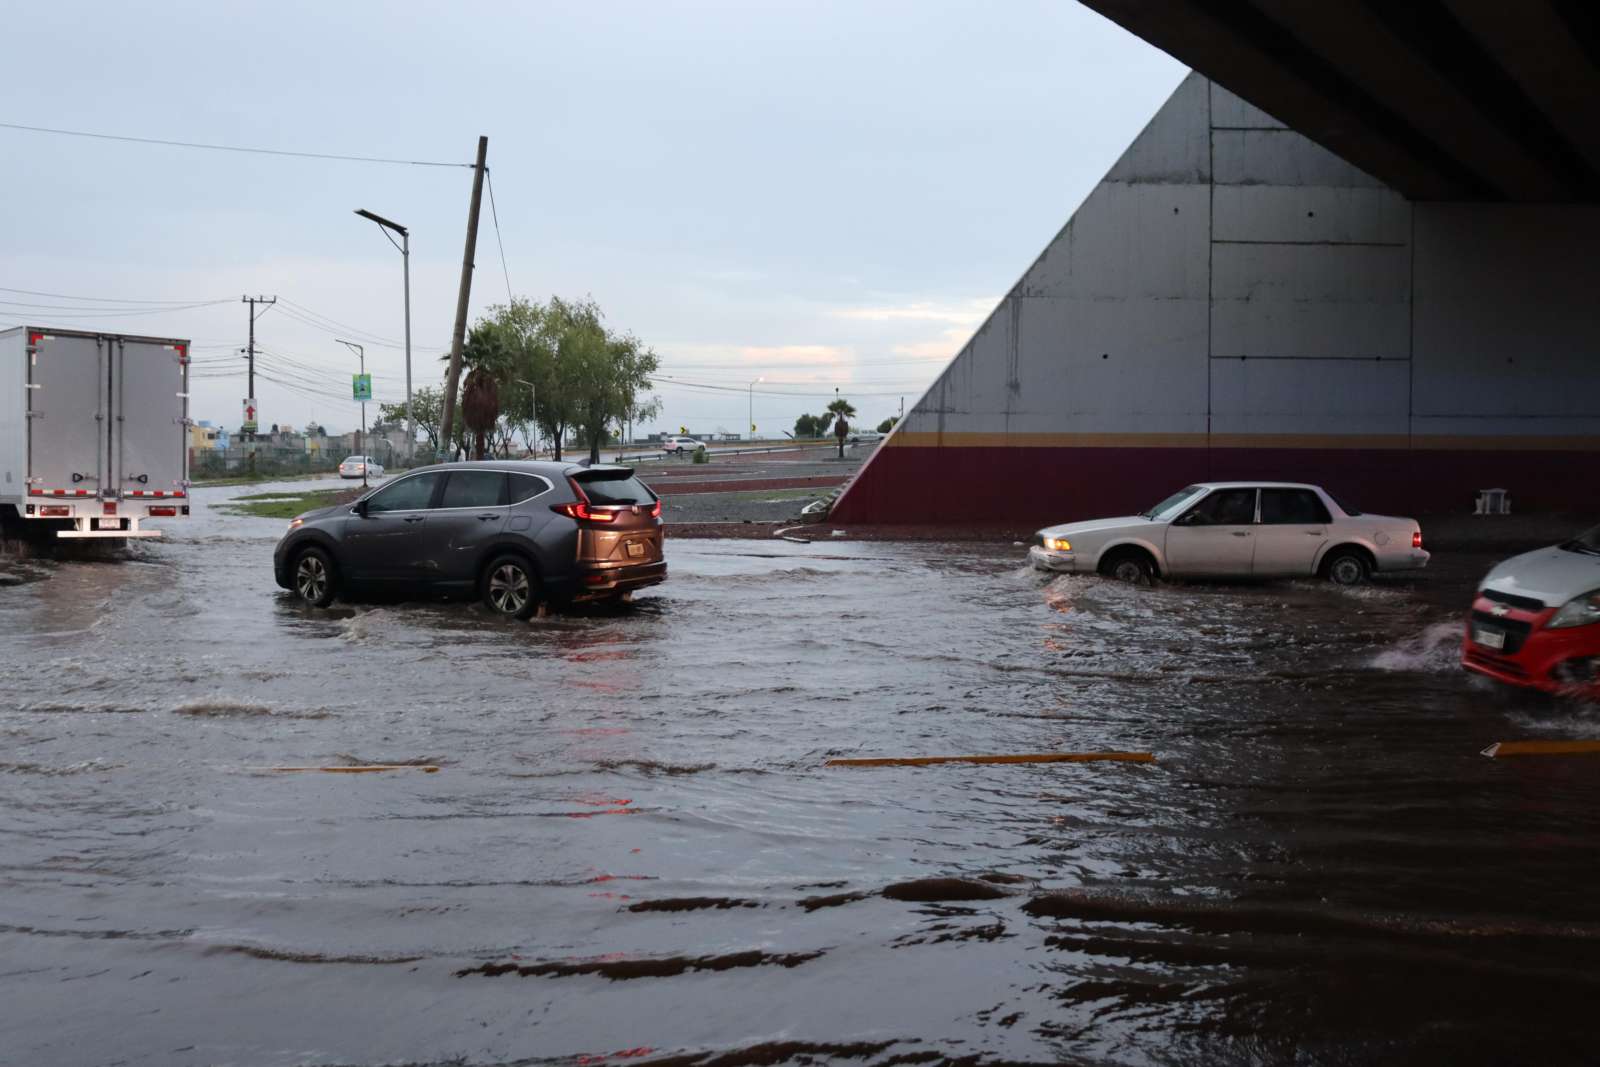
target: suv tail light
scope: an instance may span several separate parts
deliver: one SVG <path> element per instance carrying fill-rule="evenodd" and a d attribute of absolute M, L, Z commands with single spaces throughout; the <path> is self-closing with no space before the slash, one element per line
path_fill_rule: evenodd
<path fill-rule="evenodd" d="M 651 518 L 660 518 L 662 511 L 662 502 L 658 497 L 654 503 L 651 512 Z"/>
<path fill-rule="evenodd" d="M 605 510 L 598 510 L 585 501 L 576 503 L 551 505 L 551 510 L 578 520 L 605 523 L 615 522 L 617 516 L 615 511 Z"/>

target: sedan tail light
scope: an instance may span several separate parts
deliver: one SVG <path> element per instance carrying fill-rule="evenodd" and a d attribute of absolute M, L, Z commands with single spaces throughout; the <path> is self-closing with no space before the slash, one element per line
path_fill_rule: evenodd
<path fill-rule="evenodd" d="M 1418 531 L 1414 531 L 1412 538 L 1412 549 L 1422 549 L 1422 535 L 1419 529 Z"/>

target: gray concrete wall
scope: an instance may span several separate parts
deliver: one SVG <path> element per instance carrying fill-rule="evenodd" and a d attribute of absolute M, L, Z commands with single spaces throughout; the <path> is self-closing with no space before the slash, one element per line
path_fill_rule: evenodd
<path fill-rule="evenodd" d="M 1474 489 L 1500 485 L 1542 508 L 1600 502 L 1600 482 L 1590 476 L 1600 452 L 1600 333 L 1593 329 L 1600 297 L 1600 208 L 1415 203 L 1197 74 L 1189 75 L 844 492 L 834 512 L 850 521 L 979 521 L 1051 507 L 1057 520 L 1147 504 L 1178 479 L 1276 477 L 1320 481 L 1380 508 L 1452 510 L 1469 506 Z M 929 494 L 923 486 L 955 474 L 981 487 L 964 498 Z M 1028 471 L 1010 486 L 1005 471 Z"/>
<path fill-rule="evenodd" d="M 1204 78 L 1191 74 L 1032 265 L 900 427 L 906 434 L 1017 434 L 1414 435 L 1600 433 L 1600 343 L 1592 323 L 1600 285 L 1600 210 L 1413 203 Z"/>

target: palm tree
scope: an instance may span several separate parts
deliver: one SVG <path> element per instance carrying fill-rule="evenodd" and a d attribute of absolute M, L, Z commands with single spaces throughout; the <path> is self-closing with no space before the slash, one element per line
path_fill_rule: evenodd
<path fill-rule="evenodd" d="M 500 413 L 498 385 L 492 372 L 481 365 L 470 370 L 463 387 L 462 404 L 463 423 L 473 435 L 473 458 L 480 460 L 487 458 L 487 438 L 496 426 Z"/>

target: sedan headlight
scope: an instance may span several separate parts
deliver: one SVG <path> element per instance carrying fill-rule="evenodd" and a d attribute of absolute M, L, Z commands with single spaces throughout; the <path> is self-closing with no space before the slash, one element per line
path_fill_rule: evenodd
<path fill-rule="evenodd" d="M 1576 627 L 1600 622 L 1600 590 L 1593 590 L 1572 599 L 1562 606 L 1546 625 L 1546 629 Z"/>
<path fill-rule="evenodd" d="M 296 517 L 291 519 L 288 526 L 288 530 L 292 531 L 302 525 L 305 520 L 301 517 Z"/>
<path fill-rule="evenodd" d="M 1062 538 L 1052 538 L 1046 537 L 1043 541 L 1044 547 L 1051 550 L 1060 551 L 1071 551 L 1072 547 L 1069 540 Z"/>

